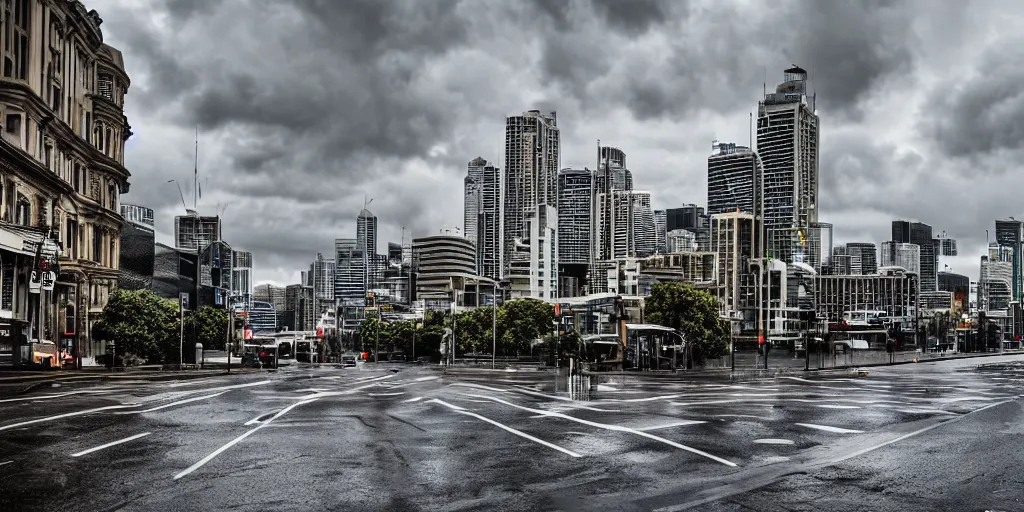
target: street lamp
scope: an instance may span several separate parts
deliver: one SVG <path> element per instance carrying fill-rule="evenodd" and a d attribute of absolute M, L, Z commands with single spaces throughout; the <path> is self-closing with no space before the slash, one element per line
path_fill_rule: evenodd
<path fill-rule="evenodd" d="M 492 304 L 492 370 L 496 368 L 496 346 L 497 338 L 496 334 L 497 330 L 497 292 L 499 287 L 503 290 L 510 282 L 506 280 L 493 281 Z"/>

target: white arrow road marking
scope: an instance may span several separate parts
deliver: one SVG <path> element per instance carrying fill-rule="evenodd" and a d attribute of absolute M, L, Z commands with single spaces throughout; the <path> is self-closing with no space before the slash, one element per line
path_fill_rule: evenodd
<path fill-rule="evenodd" d="M 92 453 L 117 445 L 124 443 L 150 435 L 152 432 L 147 432 L 139 434 L 133 436 L 109 443 L 76 453 L 71 455 L 73 457 L 78 457 Z"/>

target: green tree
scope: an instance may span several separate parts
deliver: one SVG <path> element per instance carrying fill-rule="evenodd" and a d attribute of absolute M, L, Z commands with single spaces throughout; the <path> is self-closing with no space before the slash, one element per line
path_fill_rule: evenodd
<path fill-rule="evenodd" d="M 380 351 L 383 346 L 386 350 L 388 324 L 374 317 L 370 317 L 363 320 L 360 325 L 359 334 L 364 351 L 370 352 L 374 352 L 375 348 Z"/>
<path fill-rule="evenodd" d="M 651 295 L 645 299 L 645 311 L 648 321 L 678 330 L 690 344 L 692 357 L 695 364 L 702 364 L 709 358 L 719 357 L 727 353 L 730 334 L 730 327 L 728 321 L 718 317 L 718 303 L 716 297 L 705 291 L 696 289 L 689 285 L 680 283 L 660 283 L 653 286 Z"/>
<path fill-rule="evenodd" d="M 408 354 L 410 350 L 413 340 L 416 327 L 415 323 L 411 321 L 397 321 L 388 325 L 388 345 L 391 351 L 400 350 Z"/>
<path fill-rule="evenodd" d="M 524 353 L 529 353 L 531 347 L 534 340 L 541 339 L 553 332 L 554 311 L 552 304 L 537 299 L 523 298 L 506 302 L 499 308 L 498 325 L 500 339 L 499 352 L 509 355 Z"/>
<path fill-rule="evenodd" d="M 204 305 L 199 310 L 186 313 L 185 320 L 185 327 L 186 331 L 185 340 L 202 343 L 205 349 L 223 348 L 225 344 L 229 319 L 227 310 Z"/>
<path fill-rule="evenodd" d="M 108 341 L 114 342 L 117 354 L 131 354 L 141 358 L 154 359 L 163 356 L 165 361 L 177 361 L 179 334 L 178 307 L 177 302 L 161 298 L 149 290 L 128 291 L 119 289 L 110 295 L 95 331 Z"/>

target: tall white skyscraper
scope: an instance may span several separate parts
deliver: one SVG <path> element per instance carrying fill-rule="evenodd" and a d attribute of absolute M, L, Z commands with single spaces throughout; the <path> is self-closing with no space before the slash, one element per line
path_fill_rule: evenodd
<path fill-rule="evenodd" d="M 633 218 L 634 256 L 645 257 L 654 254 L 657 249 L 657 239 L 654 216 L 651 204 L 651 192 L 639 191 L 631 191 Z"/>
<path fill-rule="evenodd" d="M 537 205 L 557 207 L 557 174 L 559 169 L 560 135 L 556 120 L 556 113 L 544 114 L 537 110 L 530 110 L 518 116 L 511 116 L 506 119 L 505 167 L 501 190 L 503 211 L 501 228 L 503 275 L 507 272 L 512 259 L 528 259 L 528 253 L 516 250 L 517 242 L 528 239 L 526 221 L 527 217 L 537 212 Z"/>
<path fill-rule="evenodd" d="M 882 243 L 882 248 L 881 252 L 882 266 L 897 266 L 902 267 L 908 272 L 912 272 L 920 275 L 921 269 L 921 247 L 916 244 L 887 241 Z"/>

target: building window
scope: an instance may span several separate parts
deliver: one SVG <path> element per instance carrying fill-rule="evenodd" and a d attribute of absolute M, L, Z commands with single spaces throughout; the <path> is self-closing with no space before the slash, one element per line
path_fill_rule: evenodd
<path fill-rule="evenodd" d="M 31 226 L 31 204 L 27 198 L 19 194 L 17 202 L 16 217 L 16 224 L 24 226 Z"/>
<path fill-rule="evenodd" d="M 108 191 L 108 207 L 109 209 L 117 211 L 118 190 L 116 185 L 110 184 Z"/>
<path fill-rule="evenodd" d="M 43 153 L 44 163 L 47 168 L 53 170 L 55 166 L 53 164 L 53 145 L 48 142 L 44 144 L 44 151 Z"/>
<path fill-rule="evenodd" d="M 22 116 L 19 112 L 18 114 L 8 114 L 5 116 L 4 129 L 4 139 L 14 144 L 20 148 L 24 148 L 22 129 Z"/>
<path fill-rule="evenodd" d="M 66 237 L 64 242 L 66 250 L 67 257 L 73 260 L 79 258 L 78 227 L 78 221 L 70 218 L 66 222 Z"/>
<path fill-rule="evenodd" d="M 108 265 L 110 268 L 114 268 L 114 262 L 117 261 L 116 245 L 115 241 L 113 237 L 111 237 L 109 248 L 109 254 Z"/>
<path fill-rule="evenodd" d="M 81 188 L 82 179 L 81 178 L 82 168 L 81 163 L 75 162 L 73 166 L 72 180 L 72 184 L 75 192 L 80 192 Z"/>
<path fill-rule="evenodd" d="M 92 241 L 92 261 L 98 263 L 102 263 L 102 249 L 103 245 L 102 238 L 102 233 L 99 226 L 93 226 L 92 229 L 93 234 Z"/>
<path fill-rule="evenodd" d="M 113 76 L 108 73 L 100 73 L 98 76 L 97 86 L 99 95 L 112 102 L 114 101 L 114 85 Z"/>
<path fill-rule="evenodd" d="M 26 80 L 29 66 L 29 25 L 31 4 L 29 0 L 5 0 L 4 15 L 5 20 L 4 27 L 4 36 L 6 40 L 4 56 L 4 77 Z"/>
<path fill-rule="evenodd" d="M 111 144 L 112 138 L 112 131 L 110 128 L 106 128 L 105 132 L 104 153 L 109 156 L 113 157 Z"/>

